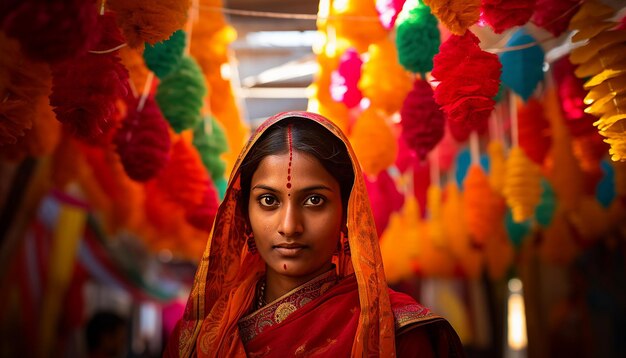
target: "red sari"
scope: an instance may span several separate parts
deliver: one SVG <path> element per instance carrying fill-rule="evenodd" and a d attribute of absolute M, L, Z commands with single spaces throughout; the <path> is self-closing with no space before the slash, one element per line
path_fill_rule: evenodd
<path fill-rule="evenodd" d="M 184 314 L 170 337 L 164 357 L 210 357 L 313 356 L 394 357 L 397 345 L 399 355 L 410 352 L 425 356 L 434 352 L 446 357 L 448 352 L 462 352 L 455 333 L 443 319 L 432 314 L 407 296 L 389 290 L 386 283 L 376 229 L 360 167 L 347 138 L 336 125 L 320 115 L 304 112 L 288 112 L 279 114 L 264 122 L 252 136 L 240 155 L 232 171 L 225 197 L 218 210 L 212 232 L 197 271 Z M 243 236 L 245 219 L 239 200 L 241 195 L 240 164 L 262 134 L 273 125 L 287 118 L 296 118 L 303 121 L 313 121 L 322 126 L 344 143 L 352 161 L 355 178 L 348 203 L 346 225 L 349 235 L 341 238 L 340 247 L 349 247 L 349 254 L 341 249 L 336 259 L 336 276 L 328 277 L 323 275 L 308 282 L 256 312 L 251 312 L 257 296 L 256 288 L 265 271 L 265 264 L 258 254 L 249 252 Z"/>

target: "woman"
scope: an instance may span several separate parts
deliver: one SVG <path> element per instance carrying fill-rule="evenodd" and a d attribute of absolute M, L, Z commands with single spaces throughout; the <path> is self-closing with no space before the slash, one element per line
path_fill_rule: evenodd
<path fill-rule="evenodd" d="M 243 150 L 232 172 L 225 198 L 219 209 L 212 234 L 196 274 L 195 280 L 183 317 L 170 338 L 165 356 L 258 357 L 320 356 L 327 357 L 396 356 L 462 356 L 463 352 L 456 333 L 444 319 L 431 313 L 408 296 L 387 289 L 375 227 L 359 165 L 347 139 L 335 125 L 319 115 L 305 112 L 286 112 L 270 118 L 259 127 Z"/>

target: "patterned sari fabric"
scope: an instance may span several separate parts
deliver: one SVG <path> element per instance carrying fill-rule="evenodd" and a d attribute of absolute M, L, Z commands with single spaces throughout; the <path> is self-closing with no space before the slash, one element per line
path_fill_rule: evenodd
<path fill-rule="evenodd" d="M 350 355 L 354 357 L 371 356 L 391 357 L 395 355 L 395 332 L 397 327 L 384 274 L 378 239 L 360 167 L 346 137 L 335 125 L 320 115 L 304 112 L 285 112 L 268 119 L 254 133 L 240 155 L 231 174 L 225 198 L 219 208 L 210 238 L 198 268 L 183 317 L 170 338 L 165 357 L 246 357 L 246 348 L 253 350 L 258 349 L 262 356 L 264 347 L 271 345 L 279 346 L 288 341 L 276 341 L 280 334 L 266 334 L 277 328 L 291 326 L 289 339 L 300 334 L 310 336 L 312 327 L 335 327 L 336 331 L 319 336 L 323 341 L 313 343 L 320 354 L 331 348 L 327 343 L 341 340 L 340 350 L 334 351 L 341 356 Z M 258 282 L 264 274 L 265 265 L 258 254 L 249 253 L 244 237 L 245 217 L 239 204 L 241 194 L 240 179 L 240 164 L 265 130 L 283 119 L 295 118 L 317 122 L 345 143 L 352 160 L 355 178 L 348 205 L 347 225 L 350 256 L 344 255 L 336 260 L 336 279 L 337 283 L 321 293 L 322 286 L 311 288 L 306 285 L 329 278 L 323 275 L 305 284 L 309 290 L 317 291 L 317 296 L 308 297 L 305 303 L 278 300 L 251 315 L 266 315 L 266 323 L 273 327 L 253 337 L 254 328 L 246 324 L 255 296 Z M 422 310 L 416 317 L 415 309 L 407 309 L 406 313 L 414 315 L 404 323 L 433 321 L 438 318 Z M 312 317 L 319 319 L 323 316 L 334 321 L 329 325 L 313 325 Z M 308 355 L 312 353 L 308 348 L 291 342 L 288 347 L 295 347 L 288 355 L 300 349 Z M 289 303 L 283 306 L 277 322 L 274 317 L 279 304 Z"/>

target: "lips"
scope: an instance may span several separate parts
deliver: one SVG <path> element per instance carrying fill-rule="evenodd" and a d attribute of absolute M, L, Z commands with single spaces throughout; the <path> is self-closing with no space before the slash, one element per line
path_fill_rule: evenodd
<path fill-rule="evenodd" d="M 282 244 L 275 245 L 274 244 L 273 249 L 283 256 L 290 257 L 294 257 L 299 255 L 307 246 L 305 245 L 300 244 L 296 243 L 280 243 Z"/>

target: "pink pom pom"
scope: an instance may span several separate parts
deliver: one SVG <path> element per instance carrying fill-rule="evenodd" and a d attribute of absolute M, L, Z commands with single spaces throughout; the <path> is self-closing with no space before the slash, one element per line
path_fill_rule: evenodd
<path fill-rule="evenodd" d="M 560 36 L 567 28 L 572 17 L 576 14 L 581 3 L 581 0 L 536 0 L 535 12 L 532 16 L 531 21 L 538 26 L 545 29 L 550 32 L 556 37 Z"/>
<path fill-rule="evenodd" d="M 526 24 L 530 19 L 536 7 L 536 0 L 482 0 L 481 15 L 481 19 L 490 25 L 495 32 L 499 34 L 512 27 Z"/>
<path fill-rule="evenodd" d="M 330 93 L 334 101 L 344 103 L 349 109 L 359 104 L 363 96 L 357 85 L 361 76 L 361 69 L 363 62 L 360 58 L 356 50 L 350 48 L 341 56 L 339 65 L 337 70 L 332 72 L 331 77 Z"/>
<path fill-rule="evenodd" d="M 461 141 L 467 139 L 461 133 L 473 130 L 482 131 L 487 125 L 487 120 L 495 104 L 493 98 L 497 93 L 500 81 L 501 65 L 496 55 L 481 50 L 478 44 L 479 40 L 471 31 L 467 31 L 463 36 L 453 35 L 441 45 L 440 52 L 433 58 L 434 65 L 432 74 L 439 83 L 435 90 L 435 100 L 446 114 L 448 122 L 455 138 Z"/>
<path fill-rule="evenodd" d="M 92 142 L 101 141 L 115 124 L 114 118 L 117 113 L 116 100 L 125 98 L 129 94 L 128 81 L 128 72 L 121 63 L 116 51 L 104 54 L 94 54 L 88 53 L 58 64 L 52 67 L 53 79 L 52 93 L 50 97 L 50 103 L 53 107 L 58 119 L 72 133 L 81 139 Z M 119 40 L 119 30 L 115 26 L 111 15 L 101 16 L 101 37 L 97 48 Z"/>
<path fill-rule="evenodd" d="M 552 68 L 559 95 L 561 108 L 567 126 L 571 134 L 576 137 L 583 136 L 593 133 L 598 133 L 593 124 L 597 120 L 593 115 L 583 112 L 586 106 L 583 101 L 588 92 L 583 86 L 584 81 L 576 77 L 574 73 L 575 67 L 569 60 L 568 56 L 564 56 L 553 64 Z"/>
<path fill-rule="evenodd" d="M 185 217 L 188 223 L 189 223 L 196 228 L 204 231 L 210 234 L 219 205 L 218 195 L 213 183 L 209 178 L 209 182 L 204 193 L 203 199 L 200 205 L 196 206 L 186 212 Z"/>
<path fill-rule="evenodd" d="M 449 170 L 454 162 L 458 151 L 458 146 L 452 135 L 452 134 L 449 128 L 447 128 L 444 135 L 437 148 L 439 163 L 440 171 L 444 172 Z"/>
<path fill-rule="evenodd" d="M 150 97 L 146 102 L 141 112 L 137 112 L 135 101 L 130 102 L 127 116 L 122 123 L 122 127 L 117 131 L 114 139 L 123 167 L 130 178 L 137 181 L 146 181 L 154 177 L 164 166 L 169 158 L 170 140 L 168 125 L 155 101 Z"/>
<path fill-rule="evenodd" d="M 388 225 L 391 213 L 395 212 L 401 209 L 404 203 L 404 196 L 397 190 L 395 183 L 387 171 L 381 171 L 375 180 L 370 180 L 366 175 L 364 178 L 369 197 L 378 235 L 380 237 Z"/>
<path fill-rule="evenodd" d="M 376 9 L 379 15 L 379 19 L 381 23 L 386 30 L 390 30 L 394 27 L 396 20 L 398 16 L 401 11 L 406 0 L 376 0 Z"/>
<path fill-rule="evenodd" d="M 420 159 L 424 160 L 426 156 L 437 144 L 443 138 L 445 123 L 444 114 L 434 100 L 432 87 L 425 81 L 419 79 L 415 81 L 413 90 L 406 97 L 400 112 L 402 119 L 401 123 L 402 127 L 402 136 L 410 148 L 414 150 Z"/>
<path fill-rule="evenodd" d="M 85 0 L 51 1 L 26 0 L 19 5 L 14 5 L 12 11 L 7 14 L 4 20 L 2 29 L 10 36 L 19 40 L 22 46 L 22 51 L 32 59 L 53 63 L 68 59 L 85 52 L 97 41 L 99 33 L 96 25 L 98 15 L 95 1 Z"/>

